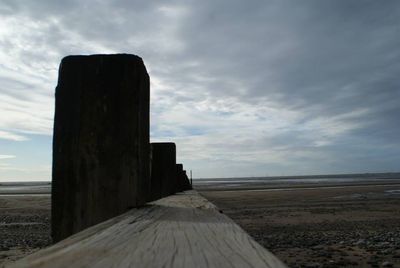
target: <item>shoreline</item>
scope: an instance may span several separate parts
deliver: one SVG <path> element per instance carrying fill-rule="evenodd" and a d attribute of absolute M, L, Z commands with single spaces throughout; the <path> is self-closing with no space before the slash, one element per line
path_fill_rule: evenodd
<path fill-rule="evenodd" d="M 321 185 L 309 186 L 285 187 L 275 188 L 271 187 L 271 188 L 267 187 L 261 188 L 244 188 L 246 187 L 231 189 L 211 189 L 204 190 L 202 189 L 197 191 L 214 192 L 214 191 L 231 192 L 243 191 L 252 192 L 262 192 L 285 191 L 308 190 L 331 189 L 341 189 L 355 187 L 355 188 L 372 187 L 370 186 L 378 187 L 382 187 L 399 186 L 400 188 L 400 183 L 395 183 L 391 184 L 361 184 L 339 185 Z"/>
<path fill-rule="evenodd" d="M 47 196 L 51 197 L 51 193 L 36 193 L 24 192 L 20 192 L 18 193 L 0 193 L 0 197 L 17 196 Z"/>
<path fill-rule="evenodd" d="M 395 180 L 374 181 L 368 182 L 363 181 L 355 182 L 339 182 L 317 183 L 289 183 L 285 184 L 279 183 L 251 183 L 247 184 L 243 183 L 242 184 L 228 183 L 219 183 L 204 185 L 194 183 L 193 188 L 199 191 L 257 191 L 280 190 L 290 189 L 325 188 L 335 188 L 358 187 L 362 187 L 377 186 L 381 187 L 386 186 L 400 186 L 400 178 Z"/>

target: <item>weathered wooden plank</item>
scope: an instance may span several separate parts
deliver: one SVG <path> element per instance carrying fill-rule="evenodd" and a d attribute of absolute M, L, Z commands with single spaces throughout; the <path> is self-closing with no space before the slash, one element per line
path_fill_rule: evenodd
<path fill-rule="evenodd" d="M 146 203 L 148 193 L 149 163 L 149 78 L 142 60 L 139 56 L 124 54 L 110 55 L 68 56 L 61 61 L 58 84 L 56 90 L 56 98 L 53 149 L 52 216 L 52 236 L 54 241 L 58 241 L 83 229 L 125 212 L 132 207 Z"/>
<path fill-rule="evenodd" d="M 155 201 L 142 208 L 132 210 L 118 217 L 87 229 L 48 248 L 44 249 L 13 264 L 8 267 L 55 267 L 59 268 L 66 267 L 216 267 L 220 268 L 229 267 L 286 267 L 282 262 L 256 242 L 228 217 L 218 211 L 215 206 L 199 195 L 194 191 L 188 191 Z"/>

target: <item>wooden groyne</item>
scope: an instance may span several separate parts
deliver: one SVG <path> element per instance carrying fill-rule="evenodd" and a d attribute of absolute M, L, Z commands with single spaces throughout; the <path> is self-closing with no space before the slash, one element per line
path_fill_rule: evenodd
<path fill-rule="evenodd" d="M 114 55 L 70 56 L 62 60 L 56 92 L 56 104 L 53 145 L 52 228 L 53 245 L 14 263 L 9 267 L 219 267 L 286 267 L 283 263 L 256 242 L 229 218 L 222 214 L 209 202 L 193 190 L 182 164 L 176 164 L 176 144 L 171 142 L 149 143 L 149 77 L 141 58 L 134 55 L 119 54 Z"/>
<path fill-rule="evenodd" d="M 142 208 L 133 209 L 124 214 L 89 228 L 62 241 L 14 263 L 11 267 L 30 267 L 34 268 L 71 267 L 214 267 L 220 268 L 229 267 L 245 268 L 250 267 L 286 267 L 280 260 L 256 242 L 244 231 L 228 217 L 218 211 L 215 206 L 201 196 L 195 191 L 186 191 L 150 203 Z"/>

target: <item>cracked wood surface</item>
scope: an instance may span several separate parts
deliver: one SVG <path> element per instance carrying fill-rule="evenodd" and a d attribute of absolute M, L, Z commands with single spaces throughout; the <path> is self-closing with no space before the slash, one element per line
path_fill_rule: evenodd
<path fill-rule="evenodd" d="M 10 265 L 9 267 L 160 267 L 261 267 L 286 267 L 282 262 L 256 242 L 251 237 L 229 218 L 220 212 L 214 205 L 194 191 L 187 191 L 152 202 L 141 208 L 131 210 L 126 213 L 82 231 L 45 249 L 39 251 Z"/>

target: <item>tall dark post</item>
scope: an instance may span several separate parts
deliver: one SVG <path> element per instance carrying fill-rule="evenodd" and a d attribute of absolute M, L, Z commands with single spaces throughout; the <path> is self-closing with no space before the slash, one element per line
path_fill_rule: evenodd
<path fill-rule="evenodd" d="M 53 145 L 52 219 L 52 241 L 56 242 L 90 226 L 125 212 L 130 208 L 144 204 L 148 196 L 149 170 L 149 77 L 142 60 L 139 56 L 124 54 L 110 55 L 70 56 L 63 58 L 60 67 L 58 84 L 56 90 L 56 100 Z"/>
<path fill-rule="evenodd" d="M 149 201 L 156 200 L 163 197 L 173 194 L 177 191 L 176 163 L 176 148 L 175 143 L 166 142 L 164 143 L 151 143 L 151 178 L 150 182 L 151 196 Z"/>

